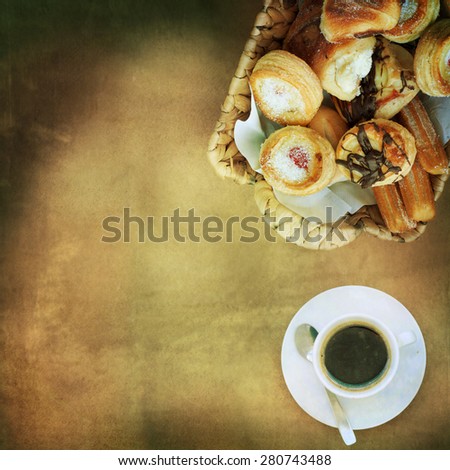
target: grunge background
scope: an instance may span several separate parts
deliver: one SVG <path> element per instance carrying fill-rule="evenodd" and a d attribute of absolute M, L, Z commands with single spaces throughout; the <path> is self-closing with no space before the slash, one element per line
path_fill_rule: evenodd
<path fill-rule="evenodd" d="M 415 315 L 425 337 L 428 363 L 424 382 L 415 400 L 399 417 L 380 427 L 357 432 L 357 449 L 448 449 L 450 444 L 449 365 L 449 269 L 450 190 L 439 200 L 437 217 L 418 241 L 404 245 L 386 242 L 364 235 L 346 247 L 327 253 L 306 251 L 280 240 L 274 244 L 262 239 L 253 244 L 224 243 L 102 243 L 102 219 L 130 207 L 135 215 L 162 217 L 179 208 L 182 214 L 193 208 L 203 216 L 259 216 L 251 188 L 218 179 L 206 158 L 207 143 L 241 52 L 262 2 L 258 0 L 108 0 L 2 0 L 0 7 L 0 265 L 0 447 L 8 449 L 344 449 L 338 432 L 312 419 L 296 405 L 285 386 L 280 367 L 281 342 L 288 323 L 301 305 L 324 289 L 350 284 L 363 284 L 380 289 L 396 297 Z"/>

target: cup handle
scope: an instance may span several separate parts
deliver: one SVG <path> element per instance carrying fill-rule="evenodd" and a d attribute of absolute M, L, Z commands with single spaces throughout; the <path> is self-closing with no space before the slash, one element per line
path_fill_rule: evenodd
<path fill-rule="evenodd" d="M 415 334 L 411 331 L 406 331 L 397 335 L 396 337 L 400 348 L 407 345 L 414 343 L 417 339 Z"/>

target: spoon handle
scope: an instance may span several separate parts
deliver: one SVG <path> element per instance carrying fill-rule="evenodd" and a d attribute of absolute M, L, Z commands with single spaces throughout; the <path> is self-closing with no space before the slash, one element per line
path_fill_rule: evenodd
<path fill-rule="evenodd" d="M 338 428 L 342 438 L 346 445 L 350 446 L 356 442 L 356 438 L 353 430 L 339 402 L 337 398 L 333 393 L 326 389 L 325 389 L 327 393 L 330 403 L 337 421 Z"/>

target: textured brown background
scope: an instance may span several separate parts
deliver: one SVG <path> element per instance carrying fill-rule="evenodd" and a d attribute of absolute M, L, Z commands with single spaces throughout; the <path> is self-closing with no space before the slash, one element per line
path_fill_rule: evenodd
<path fill-rule="evenodd" d="M 171 215 L 177 207 L 184 214 L 193 207 L 200 216 L 258 215 L 252 188 L 218 180 L 205 157 L 207 143 L 241 51 L 261 2 L 257 0 L 207 1 L 42 1 L 9 0 L 1 5 L 1 130 L 0 185 L 1 189 L 0 446 L 6 449 L 98 448 L 181 449 L 285 449 L 344 448 L 337 431 L 313 420 L 296 405 L 284 384 L 280 366 L 280 347 L 285 330 L 295 312 L 304 302 L 325 289 L 348 284 L 365 284 L 394 295 L 413 312 L 426 338 L 428 366 L 422 388 L 410 407 L 397 418 L 378 428 L 357 432 L 359 449 L 449 449 L 449 266 L 450 190 L 439 201 L 438 216 L 421 239 L 409 246 L 383 242 L 364 235 L 347 247 L 331 252 L 309 252 L 283 242 L 271 243 L 263 239 L 255 243 L 150 243 L 101 243 L 103 217 L 121 215 L 125 206 L 141 217 Z"/>

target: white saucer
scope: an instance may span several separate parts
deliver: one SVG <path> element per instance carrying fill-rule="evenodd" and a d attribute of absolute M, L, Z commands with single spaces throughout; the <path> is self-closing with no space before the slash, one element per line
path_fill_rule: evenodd
<path fill-rule="evenodd" d="M 326 323 L 339 316 L 353 313 L 368 314 L 376 317 L 387 324 L 395 334 L 409 330 L 413 331 L 417 339 L 415 343 L 402 347 L 398 372 L 390 384 L 378 394 L 372 397 L 356 399 L 338 398 L 354 430 L 371 428 L 385 423 L 400 414 L 412 402 L 420 387 L 424 376 L 426 363 L 426 355 L 424 339 L 419 327 L 412 315 L 400 302 L 383 292 L 372 288 L 361 286 L 344 286 L 325 291 L 307 302 L 294 316 L 286 331 L 282 347 L 282 369 L 285 381 L 291 394 L 299 406 L 315 419 L 330 426 L 337 427 L 325 390 L 317 377 L 311 364 L 298 353 L 295 344 L 295 331 L 300 324 L 309 323 L 319 331 Z"/>

